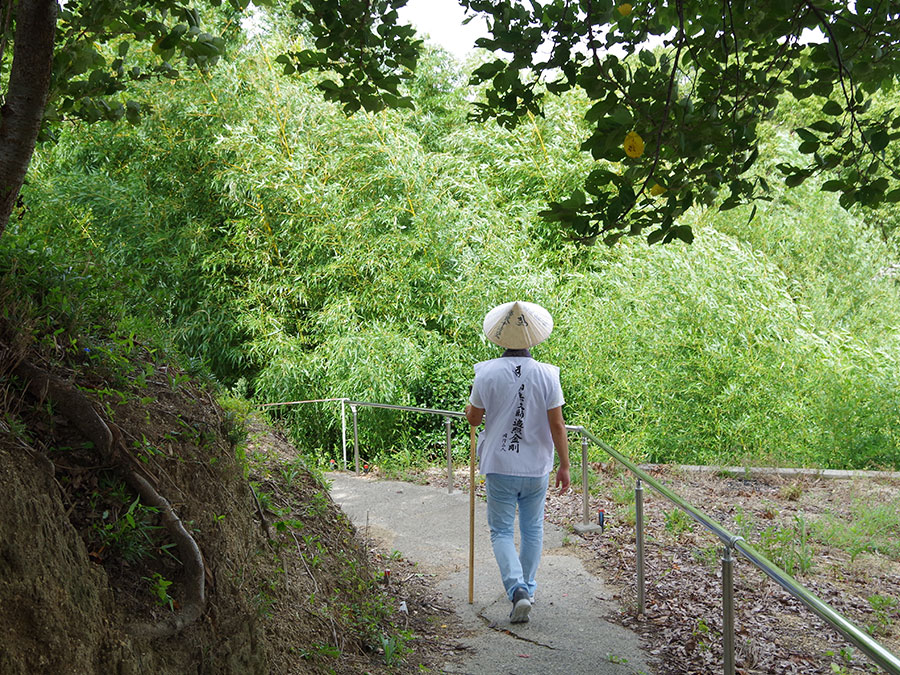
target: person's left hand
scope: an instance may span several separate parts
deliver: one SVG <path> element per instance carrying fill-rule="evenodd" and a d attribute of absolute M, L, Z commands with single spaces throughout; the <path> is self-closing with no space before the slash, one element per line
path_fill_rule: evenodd
<path fill-rule="evenodd" d="M 570 484 L 569 468 L 561 469 L 557 469 L 556 476 L 555 487 L 560 488 L 559 494 L 562 495 L 567 491 Z"/>

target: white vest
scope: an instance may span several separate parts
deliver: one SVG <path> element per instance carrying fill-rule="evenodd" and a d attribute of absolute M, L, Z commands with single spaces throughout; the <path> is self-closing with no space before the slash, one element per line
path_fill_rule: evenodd
<path fill-rule="evenodd" d="M 479 433 L 478 452 L 480 473 L 533 477 L 547 475 L 552 468 L 554 447 L 547 415 L 548 410 L 562 406 L 564 402 L 559 376 L 559 368 L 527 357 L 502 357 L 476 364 L 474 381 L 469 401 L 474 406 L 485 410 L 485 428 Z"/>

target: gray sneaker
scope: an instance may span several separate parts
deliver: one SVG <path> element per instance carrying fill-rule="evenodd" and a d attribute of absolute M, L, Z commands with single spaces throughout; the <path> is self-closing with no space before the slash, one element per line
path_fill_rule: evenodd
<path fill-rule="evenodd" d="M 527 591 L 524 587 L 520 587 L 515 590 L 512 600 L 513 606 L 510 615 L 510 623 L 525 623 L 529 621 L 529 614 L 532 604 Z"/>

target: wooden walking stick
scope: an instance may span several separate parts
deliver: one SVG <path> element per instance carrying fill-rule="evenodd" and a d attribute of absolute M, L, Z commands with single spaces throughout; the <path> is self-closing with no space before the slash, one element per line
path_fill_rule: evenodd
<path fill-rule="evenodd" d="M 469 502 L 470 507 L 469 512 L 470 517 L 469 521 L 469 574 L 468 597 L 468 603 L 473 605 L 474 569 L 474 529 L 475 507 L 475 471 L 476 449 L 476 426 L 470 426 L 470 458 L 469 485 L 470 489 Z"/>

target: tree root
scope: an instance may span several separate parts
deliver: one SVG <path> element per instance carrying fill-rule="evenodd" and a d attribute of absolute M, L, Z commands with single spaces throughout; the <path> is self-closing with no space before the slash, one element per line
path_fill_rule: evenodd
<path fill-rule="evenodd" d="M 252 483 L 248 483 L 250 491 L 256 505 L 258 514 L 261 522 L 261 525 L 265 533 L 267 540 L 271 541 L 273 538 L 267 517 L 259 499 L 253 486 Z"/>
<path fill-rule="evenodd" d="M 27 391 L 40 400 L 50 400 L 58 411 L 92 443 L 103 459 L 121 472 L 129 486 L 139 494 L 144 504 L 158 509 L 162 522 L 177 546 L 185 569 L 185 601 L 179 614 L 155 623 L 135 623 L 125 628 L 134 637 L 150 639 L 174 635 L 198 619 L 203 613 L 206 604 L 205 569 L 202 554 L 195 540 L 187 530 L 171 505 L 146 478 L 142 476 L 122 457 L 121 442 L 111 428 L 94 409 L 89 399 L 74 386 L 24 361 L 18 364 L 12 372 L 25 382 Z"/>
<path fill-rule="evenodd" d="M 127 483 L 137 491 L 145 504 L 158 509 L 165 527 L 178 546 L 180 557 L 186 573 L 185 588 L 185 601 L 180 612 L 167 620 L 163 620 L 155 624 L 132 624 L 127 631 L 136 637 L 152 638 L 167 637 L 177 633 L 200 617 L 205 609 L 205 568 L 201 551 L 195 540 L 187 530 L 168 501 L 145 479 L 131 469 L 125 471 Z"/>

